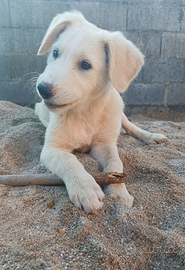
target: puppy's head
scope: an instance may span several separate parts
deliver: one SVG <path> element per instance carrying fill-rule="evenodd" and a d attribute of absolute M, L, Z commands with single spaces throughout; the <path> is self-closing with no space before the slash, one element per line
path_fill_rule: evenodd
<path fill-rule="evenodd" d="M 49 110 L 59 113 L 75 107 L 78 110 L 85 110 L 91 102 L 99 97 L 111 88 L 111 84 L 120 92 L 125 91 L 129 84 L 138 73 L 143 63 L 143 56 L 136 47 L 119 32 L 109 32 L 98 28 L 84 19 L 82 14 L 78 12 L 65 12 L 67 13 L 57 15 L 53 20 L 50 25 L 43 40 L 38 52 L 39 55 L 49 52 L 47 65 L 44 71 L 39 77 L 37 83 L 37 90 L 40 96 L 44 99 L 45 103 Z"/>

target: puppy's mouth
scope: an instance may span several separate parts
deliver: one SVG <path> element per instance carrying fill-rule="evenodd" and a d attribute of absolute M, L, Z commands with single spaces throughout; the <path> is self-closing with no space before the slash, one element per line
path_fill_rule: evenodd
<path fill-rule="evenodd" d="M 54 110 L 62 108 L 74 106 L 77 102 L 77 100 L 74 101 L 70 103 L 65 104 L 61 104 L 61 105 L 51 103 L 47 101 L 44 101 L 45 104 L 49 110 Z"/>

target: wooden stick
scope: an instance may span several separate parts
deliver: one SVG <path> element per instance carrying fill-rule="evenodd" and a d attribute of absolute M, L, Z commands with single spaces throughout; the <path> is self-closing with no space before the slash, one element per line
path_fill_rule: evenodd
<path fill-rule="evenodd" d="M 0 184 L 12 186 L 18 186 L 39 185 L 49 185 L 53 186 L 58 185 L 56 186 L 64 185 L 64 182 L 56 176 L 52 174 L 27 174 L 23 175 L 0 175 Z M 122 173 L 98 173 L 93 175 L 92 175 L 98 184 L 115 184 L 124 183 L 124 178 L 125 180 L 126 175 Z"/>

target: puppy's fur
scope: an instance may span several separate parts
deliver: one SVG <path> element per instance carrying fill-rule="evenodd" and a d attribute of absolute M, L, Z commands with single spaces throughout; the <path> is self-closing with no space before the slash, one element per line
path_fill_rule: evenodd
<path fill-rule="evenodd" d="M 147 142 L 151 140 L 155 141 L 159 143 L 165 139 L 165 136 L 160 134 L 152 134 L 141 129 L 129 122 L 123 112 L 123 102 L 118 92 L 124 92 L 130 83 L 138 73 L 143 64 L 143 56 L 133 43 L 129 41 L 119 32 L 109 32 L 98 28 L 94 25 L 85 20 L 81 13 L 74 11 L 57 15 L 53 20 L 50 25 L 43 40 L 38 52 L 39 55 L 44 54 L 49 51 L 47 65 L 44 71 L 38 78 L 37 86 L 38 94 L 42 97 L 42 102 L 36 104 L 35 111 L 41 121 L 47 128 L 45 138 L 45 143 L 41 155 L 41 161 L 50 171 L 63 179 L 65 183 L 70 199 L 76 207 L 82 208 L 88 213 L 94 210 L 102 208 L 103 204 L 104 192 L 113 196 L 119 196 L 124 204 L 131 207 L 133 203 L 133 198 L 127 191 L 125 184 L 109 185 L 103 192 L 100 187 L 73 154 L 74 150 L 90 151 L 91 156 L 101 163 L 105 172 L 123 172 L 123 166 L 118 154 L 116 143 L 120 132 L 121 124 L 128 134 Z"/>

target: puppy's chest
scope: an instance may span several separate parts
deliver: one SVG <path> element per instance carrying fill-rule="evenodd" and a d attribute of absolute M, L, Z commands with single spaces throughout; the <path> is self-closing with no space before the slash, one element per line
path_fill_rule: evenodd
<path fill-rule="evenodd" d="M 61 125 L 60 134 L 61 143 L 62 143 L 69 146 L 68 147 L 74 150 L 77 149 L 82 149 L 82 152 L 86 151 L 88 147 L 91 144 L 93 136 L 95 135 L 97 131 L 95 126 L 90 123 L 88 123 L 85 121 L 77 119 L 75 120 L 74 118 L 74 121 L 62 121 Z"/>

